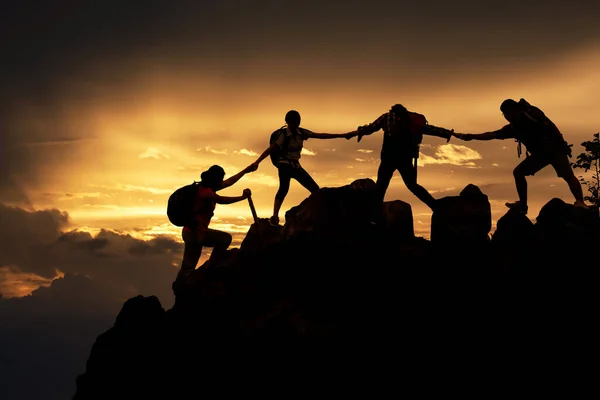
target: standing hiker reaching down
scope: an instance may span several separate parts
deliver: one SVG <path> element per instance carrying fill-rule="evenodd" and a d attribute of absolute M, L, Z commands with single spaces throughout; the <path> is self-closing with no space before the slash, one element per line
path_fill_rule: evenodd
<path fill-rule="evenodd" d="M 356 133 L 349 137 L 358 136 L 358 143 L 364 135 L 370 135 L 380 130 L 383 130 L 383 140 L 380 158 L 380 163 L 377 174 L 376 188 L 377 192 L 372 223 L 376 223 L 384 200 L 385 195 L 394 172 L 398 170 L 407 188 L 418 198 L 433 210 L 435 209 L 435 199 L 425 188 L 417 183 L 417 160 L 423 135 L 442 137 L 449 141 L 453 131 L 445 128 L 429 125 L 425 117 L 421 114 L 408 111 L 402 104 L 394 104 L 389 111 L 381 115 L 372 123 L 359 127 Z"/>
<path fill-rule="evenodd" d="M 197 183 L 198 188 L 194 199 L 193 212 L 194 217 L 192 222 L 182 228 L 182 237 L 185 245 L 182 263 L 178 278 L 185 277 L 194 271 L 201 255 L 203 247 L 214 247 L 211 255 L 204 267 L 213 267 L 217 264 L 231 243 L 233 237 L 229 233 L 208 228 L 217 204 L 232 204 L 246 199 L 252 195 L 250 189 L 244 189 L 241 196 L 221 196 L 216 192 L 231 186 L 247 173 L 255 171 L 255 167 L 251 165 L 224 181 L 225 172 L 221 166 L 214 165 L 201 174 L 201 182 Z"/>
<path fill-rule="evenodd" d="M 292 177 L 312 194 L 319 189 L 319 185 L 315 181 L 300 164 L 301 152 L 303 148 L 303 143 L 310 138 L 320 139 L 349 138 L 354 133 L 352 132 L 342 134 L 318 133 L 300 127 L 301 117 L 297 110 L 289 110 L 285 116 L 286 125 L 275 131 L 271 135 L 269 146 L 252 165 L 257 168 L 262 160 L 268 156 L 271 156 L 271 161 L 278 170 L 279 182 L 279 188 L 275 196 L 273 210 L 273 214 L 268 221 L 272 225 L 279 225 L 279 212 L 285 198 L 289 190 Z"/>
<path fill-rule="evenodd" d="M 521 155 L 521 143 L 525 144 L 527 152 L 526 158 L 516 166 L 513 172 L 516 188 L 519 200 L 514 202 L 506 202 L 507 207 L 516 209 L 522 213 L 527 215 L 528 207 L 527 185 L 526 176 L 532 176 L 539 171 L 549 165 L 553 167 L 558 177 L 563 178 L 567 183 L 571 192 L 575 199 L 574 206 L 586 208 L 583 198 L 583 192 L 580 182 L 574 174 L 568 158 L 571 157 L 571 148 L 555 124 L 538 108 L 529 104 L 524 98 L 518 101 L 507 99 L 501 103 L 500 109 L 504 117 L 509 123 L 498 130 L 479 134 L 457 133 L 453 134 L 458 138 L 466 141 L 473 140 L 514 139 L 518 142 L 518 155 Z"/>

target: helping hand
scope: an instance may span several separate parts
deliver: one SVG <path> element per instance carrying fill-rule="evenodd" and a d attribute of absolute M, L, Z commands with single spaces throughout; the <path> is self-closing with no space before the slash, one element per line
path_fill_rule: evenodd
<path fill-rule="evenodd" d="M 358 132 L 356 131 L 352 131 L 350 132 L 349 132 L 345 134 L 344 133 L 344 137 L 348 140 L 352 138 L 353 137 L 358 135 Z"/>
<path fill-rule="evenodd" d="M 243 190 L 243 195 L 246 199 L 247 198 L 251 196 L 251 190 L 248 188 L 247 188 Z"/>
<path fill-rule="evenodd" d="M 257 170 L 258 169 L 258 165 L 257 163 L 253 163 L 246 167 L 246 172 L 253 172 Z"/>
<path fill-rule="evenodd" d="M 454 136 L 462 140 L 467 141 L 472 140 L 472 135 L 463 133 L 453 133 Z"/>

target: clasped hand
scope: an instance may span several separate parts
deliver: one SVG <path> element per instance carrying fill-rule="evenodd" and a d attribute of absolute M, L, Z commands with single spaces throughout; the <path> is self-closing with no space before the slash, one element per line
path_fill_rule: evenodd
<path fill-rule="evenodd" d="M 456 133 L 454 132 L 451 134 L 459 139 L 466 141 L 472 140 L 472 135 L 464 133 Z"/>
<path fill-rule="evenodd" d="M 257 170 L 258 169 L 258 165 L 257 163 L 253 163 L 246 167 L 246 172 L 253 172 Z"/>

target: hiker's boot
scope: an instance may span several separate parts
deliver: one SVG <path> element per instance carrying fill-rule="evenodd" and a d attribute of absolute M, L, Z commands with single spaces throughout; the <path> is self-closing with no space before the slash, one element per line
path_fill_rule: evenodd
<path fill-rule="evenodd" d="M 523 205 L 520 201 L 517 201 L 513 202 L 508 202 L 504 204 L 510 209 L 513 210 L 513 209 L 525 215 L 526 215 L 528 211 L 528 207 L 527 205 Z"/>
<path fill-rule="evenodd" d="M 589 209 L 590 207 L 583 202 L 585 201 L 577 200 L 579 201 L 575 201 L 573 205 L 578 208 Z"/>

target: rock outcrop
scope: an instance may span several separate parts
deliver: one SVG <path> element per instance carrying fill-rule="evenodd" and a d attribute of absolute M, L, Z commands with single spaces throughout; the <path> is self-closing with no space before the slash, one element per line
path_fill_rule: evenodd
<path fill-rule="evenodd" d="M 185 284 L 174 285 L 176 299 L 174 307 L 165 311 L 155 297 L 135 297 L 126 302 L 113 328 L 100 335 L 92 349 L 85 373 L 78 377 L 76 399 L 142 398 L 166 392 L 165 398 L 182 399 L 206 393 L 227 394 L 230 386 L 242 385 L 246 394 L 260 393 L 284 382 L 304 389 L 324 384 L 343 384 L 331 375 L 341 375 L 346 383 L 381 366 L 381 359 L 423 355 L 438 348 L 503 343 L 517 335 L 521 344 L 533 338 L 543 341 L 564 328 L 577 331 L 589 308 L 583 297 L 590 292 L 589 281 L 598 265 L 581 256 L 582 249 L 593 251 L 600 241 L 598 211 L 576 209 L 558 199 L 551 200 L 540 213 L 535 224 L 525 216 L 510 210 L 499 221 L 492 237 L 489 200 L 475 185 L 468 185 L 459 196 L 442 198 L 432 217 L 432 241 L 415 236 L 410 205 L 400 201 L 384 203 L 385 222 L 375 226 L 369 223 L 372 180 L 361 180 L 340 188 L 323 188 L 286 213 L 285 227 L 271 227 L 265 219 L 254 222 L 240 248 L 229 250 L 221 267 L 213 269 L 198 268 Z"/>

